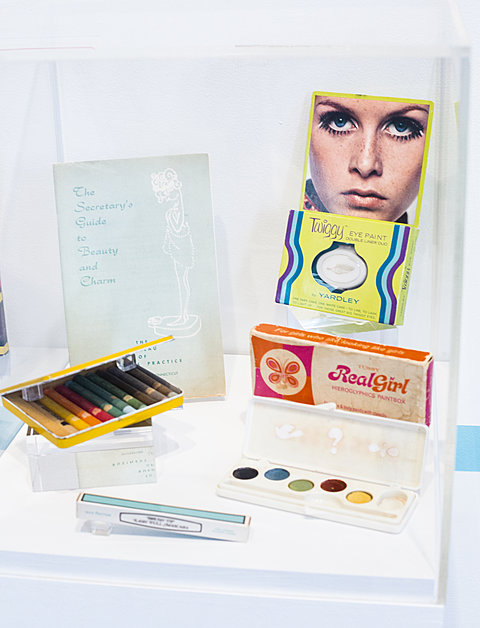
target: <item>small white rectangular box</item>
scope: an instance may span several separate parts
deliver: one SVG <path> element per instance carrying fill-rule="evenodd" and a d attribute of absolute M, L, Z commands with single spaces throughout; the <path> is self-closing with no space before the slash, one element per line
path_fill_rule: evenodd
<path fill-rule="evenodd" d="M 91 532 L 108 535 L 114 526 L 126 526 L 221 540 L 243 542 L 247 541 L 250 528 L 250 516 L 189 508 L 83 493 L 77 497 L 77 518 L 89 521 Z"/>

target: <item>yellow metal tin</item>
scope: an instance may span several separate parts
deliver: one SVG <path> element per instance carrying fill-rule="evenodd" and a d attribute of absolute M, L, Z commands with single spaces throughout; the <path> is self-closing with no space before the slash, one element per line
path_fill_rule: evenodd
<path fill-rule="evenodd" d="M 67 380 L 69 376 L 98 367 L 113 364 L 120 358 L 127 356 L 144 349 L 174 339 L 170 335 L 117 353 L 72 367 L 0 390 L 3 406 L 59 448 L 67 448 L 142 421 L 179 406 L 183 405 L 183 392 L 125 415 L 65 436 L 58 436 L 38 422 L 28 411 L 29 401 L 22 399 L 22 390 L 48 383 L 56 385 L 60 384 Z"/>

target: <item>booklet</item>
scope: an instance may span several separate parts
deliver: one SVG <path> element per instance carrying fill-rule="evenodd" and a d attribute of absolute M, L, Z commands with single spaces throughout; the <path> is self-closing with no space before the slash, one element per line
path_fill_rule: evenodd
<path fill-rule="evenodd" d="M 208 155 L 200 154 L 54 164 L 54 177 L 69 355 L 72 365 L 95 359 L 150 340 L 171 335 L 175 341 L 161 344 L 137 355 L 137 362 L 182 388 L 186 398 L 224 396 L 225 385 Z"/>

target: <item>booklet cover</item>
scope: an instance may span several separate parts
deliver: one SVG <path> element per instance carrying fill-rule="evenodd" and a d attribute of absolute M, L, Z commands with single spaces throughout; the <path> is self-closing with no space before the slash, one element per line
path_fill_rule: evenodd
<path fill-rule="evenodd" d="M 69 354 L 72 365 L 91 360 L 162 336 L 173 335 L 174 342 L 161 344 L 137 355 L 137 362 L 182 388 L 185 398 L 221 396 L 225 394 L 225 384 L 208 156 L 201 154 L 54 164 L 54 177 Z"/>

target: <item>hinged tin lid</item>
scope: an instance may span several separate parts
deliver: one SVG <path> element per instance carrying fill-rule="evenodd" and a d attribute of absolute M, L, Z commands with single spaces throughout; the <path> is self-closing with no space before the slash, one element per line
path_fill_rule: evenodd
<path fill-rule="evenodd" d="M 66 369 L 43 376 L 38 377 L 6 388 L 0 391 L 0 395 L 24 389 L 52 381 L 61 377 L 67 376 L 109 361 L 117 360 L 117 363 L 123 363 L 128 371 L 129 361 L 134 367 L 134 362 L 133 357 L 130 361 L 129 356 L 133 356 L 136 352 L 164 342 L 173 340 L 173 336 L 167 336 L 148 342 L 140 344 L 134 347 L 91 361 L 73 366 Z"/>
<path fill-rule="evenodd" d="M 425 426 L 398 420 L 323 408 L 281 400 L 254 398 L 249 403 L 245 456 L 256 460 L 265 459 L 274 464 L 354 478 L 418 490 L 421 482 L 428 430 Z"/>

